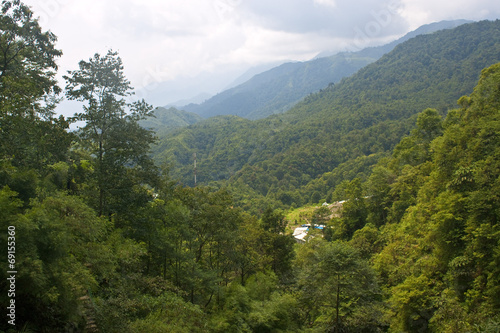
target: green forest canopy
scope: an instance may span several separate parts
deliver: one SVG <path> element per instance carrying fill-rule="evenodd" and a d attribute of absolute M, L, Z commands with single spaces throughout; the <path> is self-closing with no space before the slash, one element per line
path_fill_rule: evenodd
<path fill-rule="evenodd" d="M 197 178 L 199 182 L 216 186 L 228 186 L 236 196 L 238 205 L 248 210 L 257 205 L 261 210 L 267 201 L 284 208 L 293 204 L 299 206 L 309 202 L 316 191 L 323 200 L 330 199 L 333 190 L 345 176 L 351 180 L 358 175 L 366 177 L 369 171 L 368 167 L 390 152 L 403 136 L 407 135 L 419 112 L 430 107 L 436 108 L 442 116 L 455 105 L 458 98 L 471 92 L 482 69 L 500 61 L 500 21 L 485 21 L 461 26 L 457 28 L 419 36 L 397 46 L 394 50 L 340 83 L 313 94 L 284 114 L 256 121 L 249 121 L 233 116 L 212 118 L 180 130 L 160 138 L 159 144 L 153 150 L 156 163 L 171 163 L 171 176 L 187 185 L 193 186 L 193 153 L 197 156 Z M 337 176 L 338 172 L 346 169 L 350 175 Z"/>
<path fill-rule="evenodd" d="M 286 230 L 284 212 L 268 207 L 259 218 L 235 207 L 231 193 L 224 189 L 182 187 L 153 165 L 147 151 L 153 134 L 137 124 L 151 109 L 145 102 L 128 105 L 121 99 L 133 90 L 124 76 L 120 56 L 113 51 L 81 61 L 76 70 L 68 72 L 65 93 L 86 103 L 82 110 L 76 110 L 80 119 L 93 115 L 94 126 L 68 133 L 68 121 L 51 113 L 53 105 L 38 103 L 44 98 L 62 91 L 55 86 L 55 58 L 62 53 L 52 48 L 57 37 L 42 32 L 28 7 L 16 1 L 2 3 L 1 28 L 13 38 L 0 38 L 1 49 L 27 48 L 30 52 L 18 52 L 1 77 L 0 133 L 2 141 L 0 153 L 0 247 L 15 247 L 15 295 L 0 293 L 1 304 L 15 304 L 15 317 L 0 321 L 0 330 L 7 332 L 321 332 L 329 331 L 368 332 L 473 332 L 498 331 L 500 324 L 500 232 L 499 227 L 500 135 L 500 63 L 484 69 L 473 93 L 459 99 L 459 108 L 448 112 L 444 120 L 439 111 L 428 107 L 417 115 L 413 128 L 364 178 L 344 179 L 331 195 L 348 198 L 339 215 L 331 218 L 322 211 L 314 213 L 326 220 L 324 231 L 311 232 L 306 244 L 298 245 Z M 104 75 L 113 78 L 114 85 L 103 85 L 98 99 L 87 88 Z M 43 63 L 35 66 L 40 71 L 30 71 L 43 50 L 52 50 Z M 8 290 L 7 269 L 0 270 L 3 290 Z M 15 229 L 15 245 L 8 244 L 8 230 Z M 34 30 L 45 44 L 29 42 Z M 7 263 L 7 251 L 2 252 L 2 262 Z M 8 97 L 16 90 L 16 98 Z"/>

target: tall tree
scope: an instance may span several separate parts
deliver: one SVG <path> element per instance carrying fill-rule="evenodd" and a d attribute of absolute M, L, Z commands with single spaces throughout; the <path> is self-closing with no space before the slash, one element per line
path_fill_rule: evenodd
<path fill-rule="evenodd" d="M 57 95 L 61 90 L 57 85 L 55 74 L 57 70 L 56 59 L 63 53 L 55 48 L 56 36 L 50 32 L 43 32 L 29 7 L 18 0 L 10 1 L 4 0 L 1 5 L 0 20 L 0 157 L 11 160 L 13 165 L 40 170 L 47 165 L 52 164 L 64 159 L 71 136 L 65 131 L 68 125 L 61 116 L 59 120 L 53 118 L 53 110 L 57 102 Z"/>
<path fill-rule="evenodd" d="M 60 88 L 56 85 L 55 72 L 58 68 L 54 59 L 63 53 L 55 48 L 56 36 L 50 32 L 43 32 L 32 12 L 29 8 L 18 0 L 10 1 L 2 1 L 0 21 L 0 108 L 2 115 L 11 114 L 33 114 L 39 112 L 44 113 L 48 109 L 43 107 L 47 99 L 43 100 L 42 97 L 52 93 L 60 93 Z"/>
<path fill-rule="evenodd" d="M 343 188 L 345 201 L 342 206 L 341 215 L 342 221 L 345 226 L 346 236 L 349 240 L 357 229 L 361 229 L 366 224 L 367 216 L 367 212 L 363 190 L 360 178 L 356 178 L 351 181 L 345 181 L 338 187 Z"/>
<path fill-rule="evenodd" d="M 299 297 L 303 307 L 306 321 L 316 327 L 321 327 L 329 332 L 375 332 L 384 325 L 381 316 L 380 292 L 376 280 L 374 271 L 369 267 L 368 262 L 361 258 L 358 251 L 347 243 L 341 242 L 326 242 L 322 239 L 316 238 L 304 245 L 298 252 L 296 261 L 299 271 L 298 285 L 300 289 Z"/>
<path fill-rule="evenodd" d="M 98 192 L 96 206 L 100 215 L 113 213 L 112 206 L 118 204 L 130 205 L 130 202 L 124 202 L 131 192 L 131 187 L 135 184 L 150 181 L 149 177 L 155 173 L 153 164 L 148 154 L 150 145 L 154 140 L 153 133 L 138 126 L 138 121 L 151 115 L 152 107 L 143 100 L 129 103 L 125 99 L 133 94 L 133 89 L 124 74 L 122 61 L 117 52 L 109 50 L 105 56 L 96 53 L 93 58 L 80 62 L 78 70 L 68 71 L 68 75 L 63 77 L 67 80 L 66 95 L 69 99 L 84 102 L 83 112 L 75 114 L 74 120 L 86 122 L 79 133 L 85 148 L 96 157 L 95 174 L 96 187 Z M 124 178 L 129 184 L 123 183 Z M 133 170 L 133 175 L 129 174 Z"/>
<path fill-rule="evenodd" d="M 263 229 L 259 237 L 259 242 L 263 256 L 262 256 L 267 262 L 270 269 L 283 281 L 290 277 L 292 262 L 295 254 L 293 248 L 295 241 L 291 234 L 285 234 L 287 223 L 284 213 L 278 210 L 273 210 L 272 208 L 268 207 L 264 212 L 261 219 L 261 228 Z"/>

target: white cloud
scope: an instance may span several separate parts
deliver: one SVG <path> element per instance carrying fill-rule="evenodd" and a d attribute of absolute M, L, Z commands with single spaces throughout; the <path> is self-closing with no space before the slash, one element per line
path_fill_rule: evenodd
<path fill-rule="evenodd" d="M 500 18 L 500 2 L 489 0 L 476 0 L 472 1 L 468 0 L 442 1 L 428 0 L 402 0 L 403 7 L 402 15 L 410 24 L 411 29 L 415 29 L 424 24 L 442 20 L 465 19 L 475 20 L 494 19 Z"/>
<path fill-rule="evenodd" d="M 336 5 L 336 1 L 334 0 L 314 0 L 314 3 L 320 5 L 322 5 L 330 7 L 335 7 Z"/>
<path fill-rule="evenodd" d="M 317 52 L 311 46 L 314 42 L 314 36 L 311 36 L 281 31 L 276 31 L 257 26 L 248 26 L 243 29 L 245 43 L 229 52 L 221 54 L 218 60 L 218 64 L 229 63 L 247 63 L 255 65 L 268 62 L 296 60 L 307 60 L 314 56 Z"/>
<path fill-rule="evenodd" d="M 200 75 L 214 75 L 212 86 L 219 82 L 223 85 L 223 76 L 235 76 L 251 66 L 268 62 L 292 60 L 306 60 L 325 50 L 340 51 L 349 48 L 385 42 L 389 38 L 400 36 L 420 25 L 445 19 L 467 18 L 475 20 L 500 17 L 500 4 L 499 0 L 453 1 L 415 0 L 297 0 L 203 0 L 178 1 L 170 0 L 23 0 L 26 4 L 31 5 L 43 28 L 52 30 L 60 38 L 57 46 L 65 52 L 59 62 L 62 72 L 76 68 L 79 61 L 90 57 L 96 52 L 104 53 L 110 48 L 118 50 L 123 60 L 127 76 L 135 87 L 155 86 L 162 82 Z"/>

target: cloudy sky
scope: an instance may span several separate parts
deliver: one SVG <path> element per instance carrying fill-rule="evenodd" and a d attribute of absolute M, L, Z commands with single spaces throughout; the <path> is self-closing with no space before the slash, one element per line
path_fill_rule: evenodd
<path fill-rule="evenodd" d="M 323 52 L 354 51 L 369 45 L 378 45 L 393 40 L 422 25 L 442 20 L 461 19 L 479 20 L 500 18 L 500 1 L 496 0 L 311 0 L 80 0 L 23 0 L 24 3 L 32 7 L 44 30 L 50 30 L 58 36 L 57 47 L 65 53 L 59 61 L 61 76 L 68 70 L 76 69 L 79 61 L 90 57 L 97 52 L 103 54 L 109 49 L 117 50 L 123 60 L 127 77 L 136 89 L 137 95 L 156 105 L 163 105 L 179 99 L 189 98 L 201 92 L 213 94 L 221 90 L 237 77 L 252 67 L 289 61 L 302 61 L 310 59 Z"/>

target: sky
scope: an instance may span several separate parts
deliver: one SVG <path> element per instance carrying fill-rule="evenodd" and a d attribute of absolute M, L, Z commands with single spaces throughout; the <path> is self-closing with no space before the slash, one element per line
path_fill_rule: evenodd
<path fill-rule="evenodd" d="M 500 18 L 500 1 L 495 0 L 308 0 L 62 0 L 24 0 L 33 10 L 43 30 L 50 30 L 58 37 L 57 48 L 63 50 L 63 55 L 58 61 L 60 78 L 68 71 L 77 69 L 79 60 L 87 60 L 96 53 L 105 54 L 110 48 L 118 52 L 123 61 L 125 74 L 135 88 L 136 95 L 157 107 L 183 99 L 188 99 L 202 93 L 212 95 L 223 90 L 234 80 L 251 68 L 264 68 L 290 61 L 306 61 L 326 52 L 356 51 L 368 46 L 381 45 L 396 39 L 424 24 L 450 19 L 491 20 Z M 69 105 L 67 109 L 61 108 L 63 114 L 71 112 Z"/>

